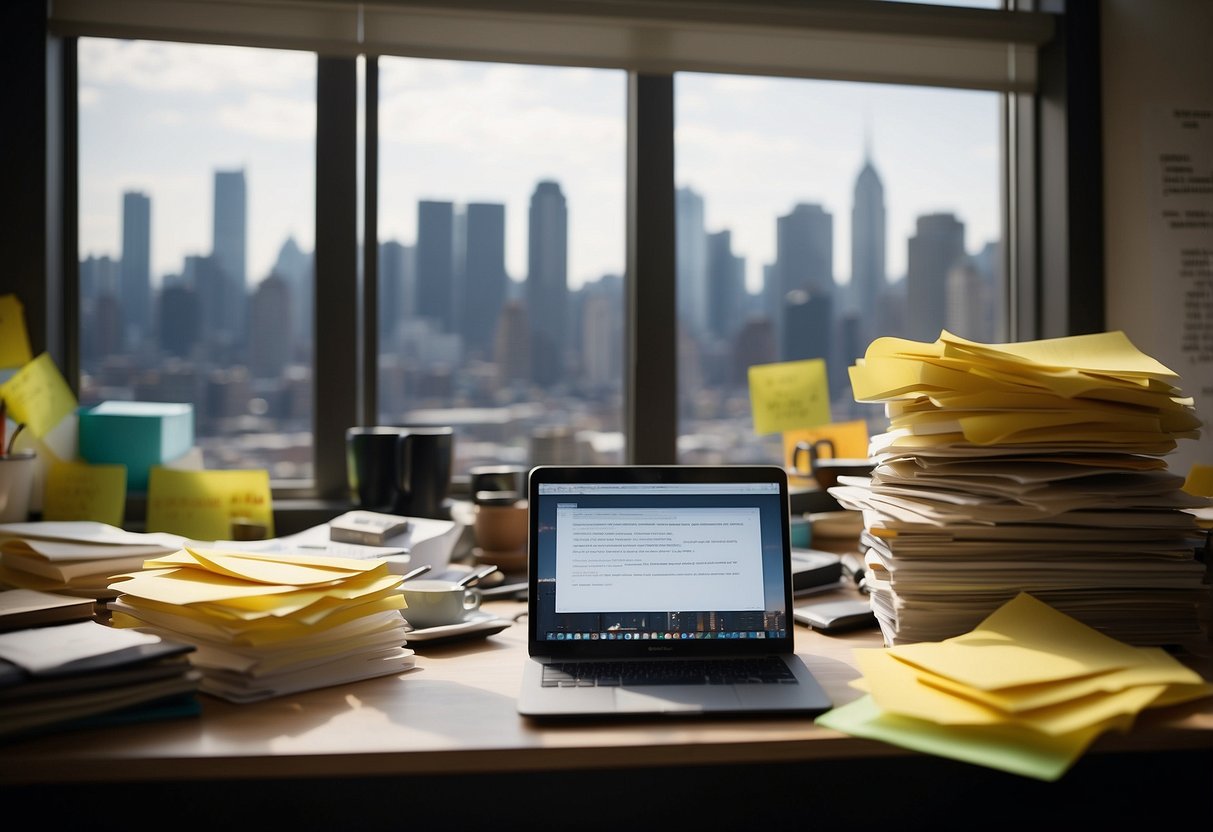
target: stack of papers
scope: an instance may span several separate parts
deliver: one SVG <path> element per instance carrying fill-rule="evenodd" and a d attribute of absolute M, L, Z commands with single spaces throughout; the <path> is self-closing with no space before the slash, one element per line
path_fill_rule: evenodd
<path fill-rule="evenodd" d="M 864 676 L 851 684 L 869 695 L 820 716 L 817 723 L 843 732 L 1043 780 L 1057 780 L 1100 734 L 1110 730 L 1129 731 L 1139 711 L 1213 696 L 1213 686 L 1158 647 L 1133 647 L 1107 637 L 1023 592 L 997 610 L 971 632 L 941 642 L 855 650 L 856 663 Z"/>
<path fill-rule="evenodd" d="M 202 673 L 201 691 L 235 702 L 246 702 L 400 672 L 414 667 L 414 651 L 404 648 L 407 626 L 400 612 L 406 604 L 399 588 L 403 577 L 390 573 L 386 561 L 234 551 L 186 547 L 172 554 L 145 561 L 142 571 L 125 575 L 112 587 L 121 594 L 108 604 L 115 627 L 135 627 L 193 644 L 190 660 Z"/>
<path fill-rule="evenodd" d="M 194 715 L 200 711 L 196 695 L 200 675 L 185 658 L 193 648 L 185 643 L 168 641 L 153 634 L 119 630 L 91 621 L 24 629 L 0 634 L 0 739 L 54 730 Z"/>
<path fill-rule="evenodd" d="M 868 587 L 887 645 L 944 639 L 968 630 L 1022 589 L 1104 633 L 1133 644 L 1179 644 L 1201 636 L 1210 596 L 1203 565 L 1194 555 L 1203 540 L 1193 511 L 1210 501 L 1183 491 L 1184 478 L 1168 471 L 1164 458 L 1182 439 L 1200 436 L 1191 398 L 1181 397 L 1176 374 L 1136 349 L 1121 332 L 1003 345 L 979 345 L 944 332 L 933 345 L 891 338 L 877 339 L 850 372 L 856 400 L 885 402 L 890 430 L 872 438 L 870 450 L 876 465 L 870 478 L 845 477 L 829 492 L 845 507 L 863 511 Z"/>
<path fill-rule="evenodd" d="M 185 543 L 183 538 L 163 533 L 149 534 L 129 532 L 105 523 L 90 521 L 48 521 L 0 524 L 0 585 L 103 600 L 115 597 L 116 593 L 109 588 L 113 576 L 140 568 L 144 560 L 178 550 Z"/>

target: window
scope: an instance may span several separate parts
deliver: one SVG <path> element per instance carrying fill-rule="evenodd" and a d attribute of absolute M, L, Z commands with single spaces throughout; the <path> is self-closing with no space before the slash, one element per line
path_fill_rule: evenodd
<path fill-rule="evenodd" d="M 94 287 L 115 281 L 127 192 L 132 236 L 147 212 L 149 282 L 188 287 L 187 257 L 223 259 L 211 206 L 217 191 L 230 197 L 243 170 L 248 232 L 247 289 L 258 290 L 291 234 L 302 257 L 313 256 L 315 303 L 326 324 L 315 332 L 310 382 L 306 348 L 292 348 L 288 369 L 256 379 L 252 349 L 206 352 L 213 373 L 234 372 L 237 357 L 250 375 L 211 455 L 216 464 L 266 464 L 281 480 L 301 478 L 306 487 L 276 493 L 345 499 L 343 425 L 462 419 L 469 438 L 459 465 L 528 460 L 534 436 L 581 433 L 598 460 L 648 462 L 773 459 L 771 447 L 751 432 L 735 365 L 727 371 L 727 339 L 738 318 L 723 321 L 706 299 L 721 290 L 747 310 L 779 256 L 779 229 L 830 219 L 833 274 L 844 311 L 852 308 L 851 215 L 865 148 L 885 202 L 885 274 L 893 291 L 912 270 L 911 238 L 938 236 L 966 258 L 946 279 L 1002 282 L 1003 290 L 969 310 L 931 304 L 958 332 L 987 315 L 1011 338 L 1065 334 L 1076 312 L 1043 299 L 1080 296 L 1064 266 L 1088 241 L 1071 234 L 1072 217 L 1099 216 L 1066 186 L 1065 170 L 1083 157 L 1084 126 L 1069 118 L 1065 39 L 1055 39 L 1055 15 L 902 3 L 815 5 L 683 2 L 644 8 L 590 0 L 572 9 L 558 2 L 370 5 L 257 0 L 77 0 L 51 6 L 46 29 L 67 57 L 52 67 L 45 98 L 67 97 L 62 135 L 48 127 L 47 157 L 62 168 L 66 188 L 47 191 L 65 255 L 26 310 L 66 324 L 42 333 L 90 397 L 106 396 L 104 365 L 140 360 L 157 373 L 183 365 L 185 331 L 141 354 L 129 354 L 144 331 L 123 327 L 100 349 Z M 297 129 L 267 157 L 254 152 L 264 135 L 235 144 L 216 138 L 195 153 L 127 132 L 135 160 L 107 183 L 101 172 L 127 149 L 106 144 L 88 96 L 164 78 L 106 79 L 90 50 L 261 56 L 267 68 L 245 71 L 210 120 L 232 119 L 238 131 L 298 124 L 303 113 L 316 112 L 312 134 Z M 453 294 L 480 269 L 504 265 L 506 288 L 525 307 L 531 209 L 553 228 L 563 199 L 568 237 L 568 287 L 577 316 L 544 316 L 544 325 L 580 343 L 548 356 L 560 371 L 540 377 L 536 357 L 508 370 L 497 350 L 501 330 L 443 319 L 420 290 L 432 224 Z M 192 211 L 179 214 L 192 235 L 177 250 L 159 242 L 173 184 L 194 176 Z M 857 314 L 843 328 L 839 355 L 853 355 L 877 321 Z M 693 219 L 701 278 L 676 283 L 686 268 L 687 218 Z M 79 298 L 55 292 L 57 274 L 71 275 L 79 263 Z M 152 91 L 127 112 L 170 111 Z M 193 92 L 172 102 L 198 113 L 213 100 Z M 273 194 L 263 182 L 279 168 L 289 168 L 291 181 Z M 697 326 L 718 333 L 700 344 L 685 321 L 689 303 Z M 756 108 L 772 100 L 786 118 L 764 121 Z M 288 454 L 240 443 L 270 439 L 293 450 Z M 194 73 L 217 85 L 230 64 Z M 121 374 L 114 396 L 143 395 Z M 1097 19 L 1067 16 L 1066 36 Z M 908 113 L 932 111 L 932 122 L 916 128 Z M 942 144 L 954 154 L 942 163 L 928 156 Z M 72 199 L 78 143 L 80 205 Z M 795 171 L 797 143 L 813 149 Z M 954 167 L 965 178 L 960 191 L 949 185 Z M 355 230 L 365 220 L 366 251 Z"/>
<path fill-rule="evenodd" d="M 884 334 L 932 342 L 942 329 L 977 340 L 1006 339 L 1006 313 L 1002 272 L 1000 96 L 994 92 L 724 75 L 680 74 L 676 77 L 676 220 L 679 339 L 679 459 L 688 462 L 782 461 L 781 437 L 754 435 L 746 370 L 753 364 L 816 358 L 826 361 L 833 421 L 870 420 L 871 433 L 883 431 L 883 408 L 853 402 L 846 370 L 873 339 Z"/>
<path fill-rule="evenodd" d="M 305 52 L 83 37 L 78 42 L 80 319 L 79 402 L 85 406 L 112 399 L 192 403 L 197 444 L 207 468 L 266 468 L 277 481 L 312 478 L 312 259 L 316 59 Z"/>
<path fill-rule="evenodd" d="M 465 472 L 475 465 L 622 461 L 626 77 L 619 71 L 382 57 L 379 62 L 378 420 L 384 424 L 449 424 L 456 428 L 455 471 Z"/>

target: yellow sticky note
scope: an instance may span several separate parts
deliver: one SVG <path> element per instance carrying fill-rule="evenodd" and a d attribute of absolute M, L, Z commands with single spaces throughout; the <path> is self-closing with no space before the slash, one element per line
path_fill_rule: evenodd
<path fill-rule="evenodd" d="M 1183 487 L 1184 491 L 1195 496 L 1208 497 L 1213 497 L 1213 465 L 1194 464 L 1190 470 Z"/>
<path fill-rule="evenodd" d="M 820 358 L 799 361 L 750 366 L 748 374 L 755 434 L 764 435 L 800 428 L 816 427 L 830 422 L 830 406 L 825 362 Z"/>
<path fill-rule="evenodd" d="M 47 476 L 42 519 L 50 521 L 66 521 L 89 520 L 102 522 L 119 528 L 123 525 L 126 491 L 126 467 L 121 465 L 93 465 L 76 462 L 56 462 L 50 466 Z"/>
<path fill-rule="evenodd" d="M 0 395 L 7 405 L 9 417 L 17 423 L 23 423 L 33 436 L 40 438 L 53 429 L 62 419 L 75 410 L 78 403 L 58 368 L 46 352 L 26 364 L 11 378 L 0 387 Z"/>
<path fill-rule="evenodd" d="M 32 356 L 22 305 L 15 294 L 0 295 L 0 369 L 23 366 L 31 360 Z"/>
<path fill-rule="evenodd" d="M 264 525 L 267 537 L 274 537 L 271 493 L 268 473 L 265 469 L 247 470 L 179 470 L 156 466 L 151 469 L 148 493 L 147 532 L 168 532 L 201 541 L 225 540 L 233 538 L 233 524 L 238 521 Z"/>
<path fill-rule="evenodd" d="M 789 467 L 807 475 L 809 468 L 808 452 L 802 451 L 797 460 L 795 453 L 797 445 L 802 442 L 812 444 L 821 441 L 828 441 L 832 447 L 832 453 L 827 451 L 823 457 L 838 459 L 868 459 L 869 430 L 866 422 L 862 420 L 844 422 L 830 423 L 816 428 L 789 430 L 783 432 L 784 464 Z"/>

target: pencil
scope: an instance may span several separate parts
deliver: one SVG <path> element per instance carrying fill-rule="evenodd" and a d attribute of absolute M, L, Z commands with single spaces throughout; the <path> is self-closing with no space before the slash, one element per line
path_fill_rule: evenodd
<path fill-rule="evenodd" d="M 7 421 L 6 404 L 4 400 L 0 398 L 0 456 L 6 455 L 7 451 L 6 433 L 7 431 Z"/>

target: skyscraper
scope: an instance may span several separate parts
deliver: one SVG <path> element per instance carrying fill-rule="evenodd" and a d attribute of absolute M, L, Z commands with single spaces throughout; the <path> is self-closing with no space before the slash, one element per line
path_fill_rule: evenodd
<path fill-rule="evenodd" d="M 494 345 L 494 336 L 506 298 L 508 277 L 505 266 L 505 206 L 501 204 L 473 203 L 466 205 L 464 275 L 464 304 L 461 327 L 466 347 L 470 355 L 485 358 L 491 357 Z"/>
<path fill-rule="evenodd" d="M 532 378 L 536 383 L 547 385 L 562 380 L 565 366 L 568 305 L 567 260 L 567 205 L 559 184 L 553 181 L 540 181 L 530 200 L 528 238 L 528 272 L 526 284 L 527 317 L 531 327 Z"/>
<path fill-rule="evenodd" d="M 908 240 L 907 275 L 907 319 L 908 337 L 914 340 L 934 341 L 947 324 L 947 281 L 949 272 L 965 256 L 964 239 L 964 226 L 952 213 L 939 213 L 918 217 L 916 225 L 916 234 Z"/>
<path fill-rule="evenodd" d="M 379 244 L 378 319 L 378 338 L 381 351 L 391 351 L 394 347 L 396 333 L 403 319 L 409 315 L 412 306 L 411 299 L 406 297 L 406 291 L 411 288 L 406 278 L 411 270 L 412 248 L 393 240 Z"/>
<path fill-rule="evenodd" d="M 280 380 L 292 357 L 291 343 L 292 322 L 290 288 L 286 280 L 276 273 L 271 273 L 266 279 L 260 282 L 252 296 L 250 306 L 249 349 L 249 366 L 255 379 Z"/>
<path fill-rule="evenodd" d="M 776 272 L 780 288 L 781 311 L 777 323 L 777 338 L 781 351 L 781 360 L 823 357 L 833 373 L 834 365 L 831 352 L 834 284 L 832 239 L 833 217 L 819 205 L 800 203 L 787 215 L 777 218 L 777 249 Z"/>
<path fill-rule="evenodd" d="M 865 151 L 864 163 L 855 181 L 851 228 L 851 308 L 858 312 L 858 339 L 865 344 L 878 333 L 888 331 L 877 317 L 883 307 L 881 300 L 887 284 L 886 243 L 887 232 L 883 185 L 868 155 Z"/>
<path fill-rule="evenodd" d="M 415 253 L 417 315 L 429 319 L 439 332 L 449 333 L 454 331 L 455 266 L 454 257 L 454 207 L 451 202 L 422 200 L 418 204 L 418 222 Z"/>
<path fill-rule="evenodd" d="M 152 334 L 151 280 L 150 267 L 150 197 L 138 192 L 124 192 L 123 200 L 122 248 L 120 270 L 120 295 L 123 320 L 123 339 L 128 349 L 134 347 Z"/>
<path fill-rule="evenodd" d="M 293 330 L 292 334 L 293 344 L 305 353 L 310 350 L 313 340 L 314 323 L 313 316 L 314 281 L 312 259 L 311 255 L 302 251 L 292 234 L 282 243 L 272 271 L 285 280 L 290 289 Z"/>
<path fill-rule="evenodd" d="M 707 299 L 707 330 L 718 339 L 731 339 L 744 323 L 746 316 L 745 259 L 733 253 L 731 243 L 731 230 L 722 230 L 708 236 L 706 277 Z"/>
<path fill-rule="evenodd" d="M 242 341 L 247 313 L 247 198 L 245 174 L 243 170 L 216 171 L 214 177 L 213 236 L 212 252 L 215 264 L 224 276 L 221 308 L 224 313 L 215 324 L 233 342 Z"/>
<path fill-rule="evenodd" d="M 675 207 L 675 237 L 676 303 L 679 323 L 688 333 L 697 338 L 702 336 L 708 328 L 708 246 L 705 226 L 704 203 L 703 197 L 691 189 L 686 187 L 677 189 Z"/>

